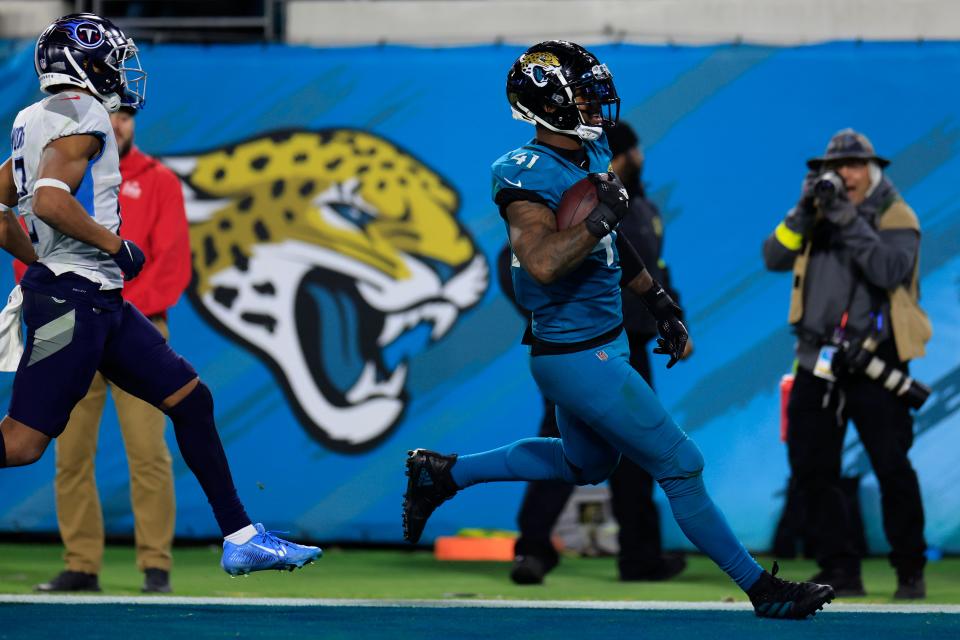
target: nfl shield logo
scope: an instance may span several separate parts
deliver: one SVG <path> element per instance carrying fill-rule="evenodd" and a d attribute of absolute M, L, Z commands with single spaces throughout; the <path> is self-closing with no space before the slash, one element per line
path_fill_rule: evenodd
<path fill-rule="evenodd" d="M 604 362 L 608 360 L 608 356 L 605 351 L 601 350 L 595 353 L 596 357 L 601 361 Z"/>

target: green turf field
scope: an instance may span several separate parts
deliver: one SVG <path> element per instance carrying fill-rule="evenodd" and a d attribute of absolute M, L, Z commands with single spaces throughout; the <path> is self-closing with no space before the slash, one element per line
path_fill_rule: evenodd
<path fill-rule="evenodd" d="M 216 547 L 175 548 L 172 580 L 175 596 L 415 599 L 473 598 L 482 599 L 575 600 L 745 601 L 745 595 L 708 560 L 701 556 L 689 556 L 689 568 L 676 579 L 662 583 L 621 583 L 617 579 L 614 559 L 566 557 L 543 586 L 515 586 L 508 579 L 509 564 L 488 562 L 438 562 L 426 551 L 360 550 L 327 549 L 319 563 L 293 573 L 262 572 L 246 578 L 230 578 L 219 569 L 220 550 Z M 63 569 L 59 545 L 5 544 L 0 545 L 0 593 L 15 594 L 31 593 L 33 585 L 48 580 Z M 105 595 L 137 595 L 143 579 L 135 567 L 132 547 L 109 546 L 100 580 Z M 960 604 L 960 559 L 949 558 L 927 566 L 928 604 Z M 842 600 L 848 602 L 890 603 L 895 585 L 894 572 L 883 559 L 870 559 L 864 563 L 864 580 L 869 597 Z M 806 579 L 816 571 L 812 561 L 788 561 L 781 563 L 781 576 L 794 579 Z M 770 558 L 760 558 L 761 563 L 770 568 Z"/>

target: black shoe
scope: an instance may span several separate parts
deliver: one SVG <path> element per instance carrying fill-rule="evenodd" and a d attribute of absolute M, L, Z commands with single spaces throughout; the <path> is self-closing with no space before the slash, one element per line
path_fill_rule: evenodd
<path fill-rule="evenodd" d="M 446 456 L 435 452 L 423 449 L 417 449 L 409 452 L 406 462 L 407 488 L 403 502 L 403 526 L 404 538 L 411 543 L 418 542 L 428 519 L 435 509 L 448 499 L 455 495 L 458 490 L 450 472 L 457 459 L 456 454 Z"/>
<path fill-rule="evenodd" d="M 516 584 L 521 585 L 529 585 L 542 584 L 545 576 L 557 566 L 558 562 L 558 557 L 545 557 L 533 555 L 517 555 L 514 560 L 510 575 L 511 580 Z"/>
<path fill-rule="evenodd" d="M 772 574 L 765 571 L 747 593 L 758 617 L 793 619 L 805 619 L 833 600 L 835 596 L 832 586 L 806 582 L 795 582 L 783 580 L 775 577 L 779 570 L 778 564 L 774 562 Z"/>
<path fill-rule="evenodd" d="M 681 554 L 666 554 L 660 558 L 660 562 L 652 568 L 644 568 L 640 570 L 623 564 L 619 565 L 620 580 L 625 582 L 636 581 L 666 581 L 676 576 L 686 569 L 687 563 L 685 557 Z"/>
<path fill-rule="evenodd" d="M 824 569 L 819 572 L 809 579 L 809 582 L 828 585 L 833 587 L 836 597 L 855 597 L 866 596 L 866 592 L 862 580 L 861 573 L 842 569 L 833 569 Z"/>
<path fill-rule="evenodd" d="M 145 570 L 145 578 L 142 590 L 143 593 L 171 593 L 172 589 L 170 583 L 170 576 L 169 571 L 155 568 L 149 568 Z"/>
<path fill-rule="evenodd" d="M 97 574 L 92 574 L 67 570 L 62 572 L 57 576 L 48 582 L 36 585 L 33 589 L 38 592 L 50 593 L 57 592 L 101 592 Z"/>
<path fill-rule="evenodd" d="M 922 571 L 918 573 L 902 574 L 898 573 L 898 585 L 895 593 L 893 597 L 898 600 L 905 600 L 924 599 L 926 596 L 926 589 L 925 582 Z"/>

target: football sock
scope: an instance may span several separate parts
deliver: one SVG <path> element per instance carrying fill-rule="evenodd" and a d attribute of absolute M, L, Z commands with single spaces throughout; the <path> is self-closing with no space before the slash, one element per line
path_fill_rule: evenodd
<path fill-rule="evenodd" d="M 172 421 L 180 452 L 186 464 L 196 477 L 212 508 L 218 524 L 224 537 L 239 531 L 252 524 L 237 494 L 224 450 L 215 426 L 212 395 L 202 380 L 192 391 L 175 406 L 165 411 Z"/>
<path fill-rule="evenodd" d="M 527 438 L 499 448 L 485 452 L 459 456 L 451 471 L 454 481 L 461 489 L 482 482 L 520 480 L 561 480 L 571 483 L 577 482 L 575 472 L 565 457 L 561 440 L 557 438 Z"/>
<path fill-rule="evenodd" d="M 753 585 L 764 570 L 750 555 L 735 536 L 725 518 L 708 495 L 701 475 L 687 478 L 668 478 L 659 482 L 667 496 L 676 521 L 688 539 L 709 557 L 745 591 Z"/>
<path fill-rule="evenodd" d="M 0 468 L 6 467 L 6 456 L 5 443 L 4 438 L 2 432 L 0 432 Z"/>
<path fill-rule="evenodd" d="M 224 537 L 225 540 L 237 545 L 241 545 L 244 544 L 253 538 L 257 533 L 256 529 L 251 523 L 241 529 Z"/>

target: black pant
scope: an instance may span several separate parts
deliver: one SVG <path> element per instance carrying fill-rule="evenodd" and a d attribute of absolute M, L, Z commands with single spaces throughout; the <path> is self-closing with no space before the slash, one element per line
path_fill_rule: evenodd
<path fill-rule="evenodd" d="M 891 546 L 890 562 L 900 572 L 909 574 L 921 570 L 925 563 L 924 516 L 918 481 L 907 455 L 913 441 L 913 419 L 906 404 L 876 382 L 861 375 L 853 375 L 831 384 L 800 368 L 796 375 L 788 406 L 788 454 L 793 477 L 804 497 L 810 524 L 817 533 L 817 560 L 821 568 L 859 572 L 860 560 L 851 530 L 853 514 L 840 486 L 842 448 L 848 419 L 852 419 L 871 463 L 880 487 L 884 531 Z"/>
<path fill-rule="evenodd" d="M 661 538 L 658 512 L 653 499 L 653 479 L 647 472 L 626 457 L 622 457 L 617 469 L 609 480 L 614 514 L 619 524 L 619 565 L 621 571 L 643 573 L 657 569 L 661 562 Z M 557 481 L 535 481 L 528 484 L 518 517 L 520 533 L 515 549 L 517 555 L 553 556 L 554 552 L 550 539 L 550 535 L 575 486 Z M 650 336 L 628 333 L 631 364 L 652 387 L 650 364 L 645 345 Z M 560 437 L 553 404 L 544 399 L 545 413 L 538 435 L 542 437 Z"/>

